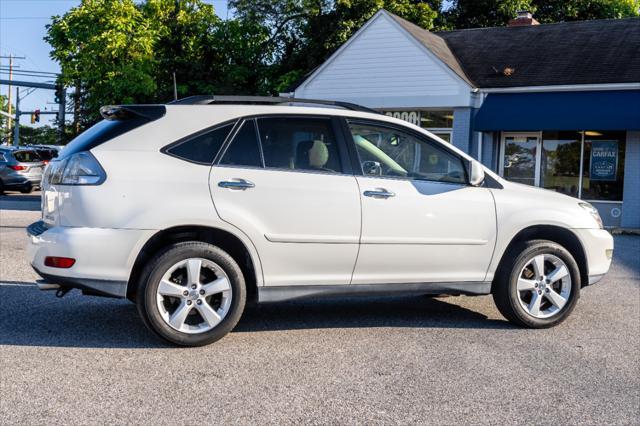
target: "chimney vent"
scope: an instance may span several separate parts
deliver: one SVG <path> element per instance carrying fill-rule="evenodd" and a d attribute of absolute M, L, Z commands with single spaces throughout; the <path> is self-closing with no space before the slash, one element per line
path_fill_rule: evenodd
<path fill-rule="evenodd" d="M 508 23 L 508 27 L 526 26 L 539 25 L 539 23 L 533 16 L 531 12 L 525 10 L 523 11 L 518 11 L 516 19 L 511 19 Z"/>

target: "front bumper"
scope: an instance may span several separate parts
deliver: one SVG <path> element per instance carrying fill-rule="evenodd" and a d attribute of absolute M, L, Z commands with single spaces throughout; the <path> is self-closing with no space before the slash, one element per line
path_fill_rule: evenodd
<path fill-rule="evenodd" d="M 130 273 L 138 253 L 143 245 L 155 231 L 147 230 L 59 227 L 51 227 L 40 220 L 27 228 L 29 239 L 27 250 L 33 269 L 48 282 L 67 287 L 79 288 L 90 292 L 118 297 L 125 297 Z M 48 256 L 59 256 L 77 259 L 72 268 L 64 269 L 45 266 L 44 259 Z"/>
<path fill-rule="evenodd" d="M 601 229 L 574 229 L 575 234 L 577 235 L 584 249 L 588 267 L 589 285 L 594 284 L 601 280 L 609 270 L 611 265 L 614 246 L 614 241 L 612 236 L 607 230 Z"/>

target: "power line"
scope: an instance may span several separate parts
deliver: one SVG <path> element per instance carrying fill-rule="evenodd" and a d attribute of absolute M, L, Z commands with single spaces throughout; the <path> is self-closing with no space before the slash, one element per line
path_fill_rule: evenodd
<path fill-rule="evenodd" d="M 0 17 L 0 20 L 40 20 L 44 19 L 48 20 L 52 18 L 50 17 Z"/>
<path fill-rule="evenodd" d="M 58 74 L 59 73 L 43 71 L 35 70 L 18 69 L 20 70 L 16 70 L 16 72 L 28 73 L 37 74 L 50 75 L 57 76 Z M 10 68 L 11 67 L 5 66 L 0 66 L 0 70 L 9 70 Z M 15 65 L 14 64 L 13 69 L 19 68 L 20 67 Z"/>

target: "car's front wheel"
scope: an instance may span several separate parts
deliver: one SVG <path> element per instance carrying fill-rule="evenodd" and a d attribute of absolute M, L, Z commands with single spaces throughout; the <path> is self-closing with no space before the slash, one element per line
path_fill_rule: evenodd
<path fill-rule="evenodd" d="M 533 328 L 545 328 L 554 326 L 565 320 L 574 308 L 579 298 L 581 284 L 578 266 L 572 255 L 562 246 L 554 242 L 543 240 L 535 240 L 526 242 L 506 253 L 493 285 L 493 298 L 500 312 L 511 322 L 518 325 Z"/>
<path fill-rule="evenodd" d="M 246 296 L 245 280 L 239 267 L 232 257 L 218 247 L 203 242 L 184 242 L 175 244 L 151 260 L 144 273 L 138 290 L 137 299 L 138 310 L 145 324 L 162 338 L 172 343 L 185 346 L 199 346 L 211 343 L 221 338 L 231 331 L 240 318 L 244 309 Z"/>

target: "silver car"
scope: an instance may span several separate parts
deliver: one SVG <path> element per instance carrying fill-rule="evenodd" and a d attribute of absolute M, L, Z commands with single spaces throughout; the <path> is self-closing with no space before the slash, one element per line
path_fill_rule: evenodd
<path fill-rule="evenodd" d="M 4 146 L 6 147 L 0 147 L 0 195 L 6 190 L 16 190 L 25 193 L 29 193 L 35 188 L 41 186 L 42 175 L 45 164 L 36 151 L 32 149 L 24 149 Z"/>

